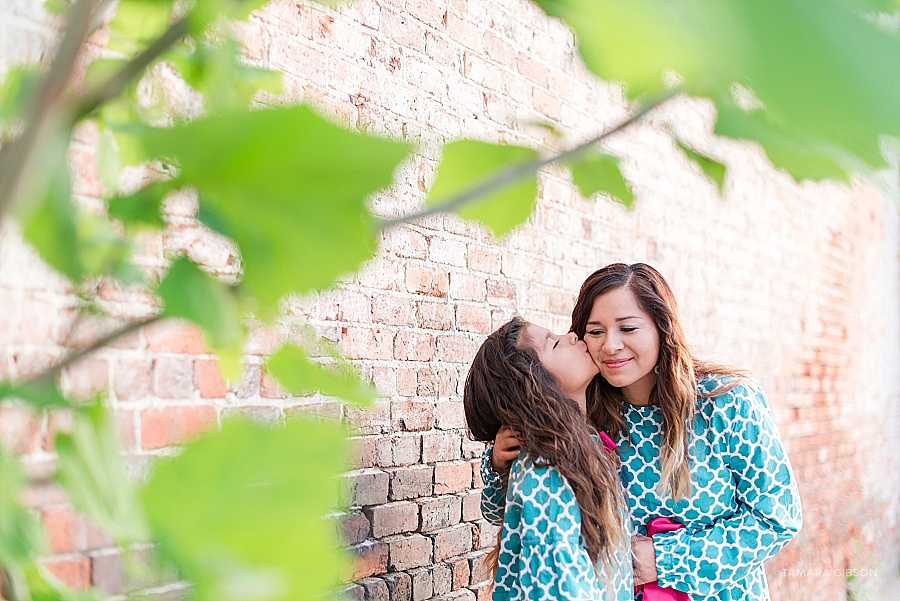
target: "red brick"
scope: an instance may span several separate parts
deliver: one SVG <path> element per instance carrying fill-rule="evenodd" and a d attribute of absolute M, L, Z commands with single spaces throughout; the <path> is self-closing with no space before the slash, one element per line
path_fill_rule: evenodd
<path fill-rule="evenodd" d="M 40 448 L 42 433 L 43 416 L 34 412 L 27 408 L 6 403 L 0 406 L 0 447 L 15 454 L 26 454 L 34 452 Z"/>
<path fill-rule="evenodd" d="M 370 328 L 356 327 L 346 327 L 342 329 L 341 346 L 343 354 L 350 359 L 391 359 L 393 354 L 393 335 L 391 331 L 385 328 L 377 327 Z"/>
<path fill-rule="evenodd" d="M 455 590 L 468 586 L 470 577 L 470 570 L 469 561 L 464 557 L 458 557 L 447 560 L 446 564 L 451 568 L 452 588 Z"/>
<path fill-rule="evenodd" d="M 453 321 L 453 307 L 445 302 L 418 301 L 416 305 L 417 322 L 419 326 L 426 329 L 443 330 L 448 330 L 452 327 Z"/>
<path fill-rule="evenodd" d="M 429 361 L 434 357 L 435 349 L 434 337 L 430 334 L 419 333 L 407 331 L 397 332 L 394 341 L 394 358 L 399 360 L 414 361 Z"/>
<path fill-rule="evenodd" d="M 435 494 L 441 494 L 461 492 L 472 487 L 472 466 L 467 462 L 462 461 L 444 464 L 437 464 L 434 466 L 435 472 L 434 478 L 435 488 Z"/>
<path fill-rule="evenodd" d="M 492 582 L 492 576 L 490 567 L 487 561 L 488 551 L 476 551 L 466 556 L 469 562 L 470 574 L 470 583 L 474 585 L 484 582 Z"/>
<path fill-rule="evenodd" d="M 418 534 L 385 540 L 389 547 L 389 556 L 388 567 L 393 571 L 402 571 L 431 564 L 433 560 L 433 544 L 431 539 Z"/>
<path fill-rule="evenodd" d="M 434 560 L 437 562 L 442 561 L 448 558 L 467 553 L 472 550 L 472 525 L 464 523 L 452 527 L 445 530 L 439 531 L 431 536 L 434 541 Z"/>
<path fill-rule="evenodd" d="M 349 550 L 354 557 L 353 569 L 350 580 L 357 580 L 371 576 L 385 573 L 387 570 L 389 551 L 388 545 L 380 541 L 367 541 L 362 544 L 350 547 Z"/>
<path fill-rule="evenodd" d="M 390 404 L 391 410 L 391 422 L 393 430 L 412 431 L 422 431 L 431 429 L 434 425 L 435 413 L 435 404 L 429 401 L 397 401 Z"/>
<path fill-rule="evenodd" d="M 409 499 L 433 495 L 433 469 L 429 466 L 415 466 L 386 470 L 390 476 L 390 491 L 389 498 L 393 501 Z"/>
<path fill-rule="evenodd" d="M 286 399 L 289 395 L 288 391 L 281 386 L 277 379 L 267 373 L 265 367 L 261 367 L 260 392 L 260 397 L 270 399 Z"/>
<path fill-rule="evenodd" d="M 86 400 L 94 397 L 99 394 L 106 394 L 109 388 L 109 365 L 107 360 L 88 358 L 79 361 L 65 370 L 62 382 L 63 393 L 67 396 L 77 400 Z"/>
<path fill-rule="evenodd" d="M 172 358 L 166 357 L 153 360 L 153 387 L 155 394 L 161 398 L 172 399 L 187 399 L 191 397 L 193 392 L 193 367 L 191 362 L 180 358 Z"/>
<path fill-rule="evenodd" d="M 428 463 L 440 461 L 453 461 L 461 458 L 461 433 L 454 431 L 432 431 L 423 435 L 423 462 Z"/>
<path fill-rule="evenodd" d="M 90 559 L 85 557 L 75 559 L 61 560 L 48 562 L 42 565 L 65 586 L 71 588 L 80 590 L 89 588 L 91 582 L 90 565 Z"/>
<path fill-rule="evenodd" d="M 457 329 L 461 331 L 474 332 L 484 334 L 488 334 L 492 331 L 491 326 L 491 312 L 489 308 L 477 306 L 458 305 L 456 309 L 456 323 Z"/>
<path fill-rule="evenodd" d="M 464 429 L 466 426 L 464 410 L 462 401 L 439 400 L 436 406 L 436 427 L 443 430 L 450 429 Z M 449 396 L 453 392 L 444 391 L 440 392 L 443 397 Z"/>
<path fill-rule="evenodd" d="M 439 297 L 445 296 L 448 292 L 450 285 L 450 278 L 448 273 L 444 270 L 432 268 L 413 264 L 406 266 L 406 290 L 411 293 Z"/>
<path fill-rule="evenodd" d="M 432 497 L 418 501 L 420 506 L 420 518 L 419 531 L 423 533 L 429 533 L 449 527 L 459 523 L 461 516 L 461 501 L 459 497 L 450 495 Z"/>
<path fill-rule="evenodd" d="M 200 359 L 193 362 L 194 374 L 194 383 L 200 393 L 200 398 L 225 398 L 228 391 L 226 383 L 217 360 Z"/>
<path fill-rule="evenodd" d="M 462 492 L 457 496 L 461 499 L 462 509 L 462 520 L 467 522 L 472 521 L 477 521 L 482 519 L 481 506 L 481 490 L 474 490 L 472 491 Z"/>
<path fill-rule="evenodd" d="M 198 434 L 216 426 L 217 418 L 216 409 L 206 406 L 152 408 L 141 411 L 141 442 L 142 448 L 150 450 L 183 443 Z"/>
<path fill-rule="evenodd" d="M 486 281 L 483 276 L 464 273 L 452 273 L 450 279 L 450 289 L 451 297 L 455 299 L 461 300 L 483 302 L 486 297 Z"/>
<path fill-rule="evenodd" d="M 363 469 L 344 475 L 349 493 L 350 503 L 354 505 L 379 505 L 387 502 L 390 476 L 387 472 L 375 469 Z"/>
<path fill-rule="evenodd" d="M 420 232 L 414 230 L 408 225 L 402 225 L 389 230 L 385 235 L 385 239 L 386 245 L 396 256 L 419 259 L 425 259 L 427 254 L 428 244 L 426 236 Z"/>
<path fill-rule="evenodd" d="M 377 324 L 400 326 L 412 326 L 416 324 L 415 305 L 414 301 L 408 298 L 383 296 L 375 296 L 372 302 L 372 321 Z"/>
<path fill-rule="evenodd" d="M 350 511 L 339 518 L 340 522 L 340 530 L 343 542 L 348 545 L 355 545 L 364 542 L 369 536 L 371 530 L 369 520 L 363 512 L 359 511 Z"/>
<path fill-rule="evenodd" d="M 421 459 L 422 436 L 418 434 L 398 434 L 388 437 L 380 437 L 375 442 L 376 464 L 381 467 L 407 466 L 418 463 Z"/>
<path fill-rule="evenodd" d="M 120 400 L 136 400 L 150 396 L 152 385 L 152 364 L 151 360 L 129 359 L 121 358 L 114 364 L 113 387 L 116 398 Z"/>
<path fill-rule="evenodd" d="M 419 521 L 418 504 L 407 501 L 399 501 L 371 507 L 364 509 L 365 514 L 371 524 L 373 538 L 381 538 L 387 536 L 415 531 L 418 527 Z"/>
<path fill-rule="evenodd" d="M 116 595 L 124 592 L 125 578 L 125 572 L 121 556 L 117 553 L 111 553 L 109 554 L 97 555 L 90 557 L 91 584 L 107 595 Z"/>
<path fill-rule="evenodd" d="M 438 361 L 442 361 L 467 364 L 471 362 L 479 345 L 473 340 L 469 338 L 456 335 L 443 335 L 437 337 L 435 357 Z"/>
<path fill-rule="evenodd" d="M 181 320 L 168 319 L 147 326 L 143 332 L 146 339 L 148 350 L 154 352 L 165 352 L 195 354 L 205 354 L 209 352 L 204 342 L 202 330 L 197 326 Z"/>
<path fill-rule="evenodd" d="M 413 569 L 408 572 L 411 579 L 412 594 L 411 597 L 412 601 L 425 601 L 433 596 L 433 592 L 432 569 L 428 568 Z"/>
<path fill-rule="evenodd" d="M 486 246 L 475 244 L 470 244 L 468 250 L 468 260 L 467 265 L 470 270 L 480 272 L 491 274 L 499 274 L 501 269 L 501 254 L 500 250 L 492 246 Z"/>
<path fill-rule="evenodd" d="M 47 538 L 49 549 L 52 554 L 62 554 L 83 549 L 83 531 L 80 517 L 70 508 L 65 507 L 46 510 L 43 514 L 42 519 Z"/>

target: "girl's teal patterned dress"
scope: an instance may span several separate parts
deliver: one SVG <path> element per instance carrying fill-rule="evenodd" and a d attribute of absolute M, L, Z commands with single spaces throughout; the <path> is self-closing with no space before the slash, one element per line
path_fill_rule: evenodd
<path fill-rule="evenodd" d="M 653 536 L 660 585 L 689 593 L 693 601 L 768 601 L 769 596 L 763 564 L 796 535 L 802 525 L 800 499 L 793 473 L 761 388 L 755 382 L 744 380 L 729 392 L 710 398 L 699 398 L 690 447 L 691 497 L 676 502 L 656 490 L 661 476 L 659 459 L 662 419 L 659 407 L 625 405 L 624 416 L 628 431 L 616 442 L 622 463 L 620 474 L 627 494 L 634 528 L 640 534 L 646 534 L 646 522 L 655 517 L 668 517 L 686 526 L 682 529 Z M 496 522 L 497 509 L 503 498 L 498 477 L 485 480 L 481 507 L 486 518 Z M 704 394 L 717 388 L 728 377 L 708 376 L 697 386 Z M 490 466 L 490 449 L 485 453 L 483 469 Z"/>
<path fill-rule="evenodd" d="M 614 563 L 605 571 L 601 566 L 597 572 L 581 540 L 581 513 L 571 486 L 554 466 L 538 467 L 530 455 L 524 453 L 511 465 L 504 508 L 500 478 L 488 465 L 483 465 L 482 474 L 491 490 L 499 493 L 501 502 L 490 507 L 489 519 L 496 523 L 504 523 L 492 601 L 630 601 L 634 595 L 630 552 L 627 545 L 616 553 Z M 626 542 L 631 534 L 626 532 Z"/>

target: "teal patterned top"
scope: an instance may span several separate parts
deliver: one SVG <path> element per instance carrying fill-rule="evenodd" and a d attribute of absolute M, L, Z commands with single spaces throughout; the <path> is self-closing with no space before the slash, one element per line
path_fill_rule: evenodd
<path fill-rule="evenodd" d="M 693 601 L 766 601 L 770 600 L 763 564 L 796 535 L 801 526 L 801 506 L 796 481 L 761 388 L 755 382 L 744 380 L 728 392 L 712 398 L 699 398 L 689 450 L 692 492 L 689 498 L 676 501 L 656 489 L 661 477 L 659 458 L 662 418 L 659 407 L 625 405 L 624 416 L 628 428 L 616 443 L 621 460 L 620 476 L 627 493 L 633 526 L 639 534 L 646 534 L 646 524 L 654 517 L 668 517 L 686 527 L 654 536 L 659 585 L 690 593 Z M 498 481 L 487 482 L 482 494 L 482 510 L 487 519 L 497 519 L 496 507 L 503 496 Z M 728 380 L 728 376 L 708 376 L 699 383 L 698 389 L 706 394 Z M 483 464 L 490 465 L 489 449 Z"/>
<path fill-rule="evenodd" d="M 500 551 L 492 601 L 629 601 L 634 597 L 630 550 L 624 546 L 615 556 L 613 564 L 604 570 L 602 565 L 596 569 L 581 541 L 581 513 L 571 486 L 558 470 L 539 461 L 537 467 L 532 456 L 524 453 L 511 465 L 505 502 L 489 508 L 491 521 L 503 524 Z M 490 468 L 490 462 L 481 465 L 485 484 L 502 495 L 500 477 Z"/>

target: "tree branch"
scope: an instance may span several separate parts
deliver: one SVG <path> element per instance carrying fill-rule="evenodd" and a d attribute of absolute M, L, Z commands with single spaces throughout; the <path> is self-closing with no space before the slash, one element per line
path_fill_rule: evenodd
<path fill-rule="evenodd" d="M 589 148 L 638 121 L 651 111 L 682 91 L 680 87 L 669 90 L 661 96 L 639 108 L 634 114 L 603 133 L 571 149 L 544 159 L 537 159 L 509 167 L 498 172 L 468 189 L 441 203 L 402 217 L 378 220 L 377 229 L 383 229 L 439 213 L 453 211 L 462 206 L 482 200 L 490 193 L 534 173 L 541 168 L 554 163 L 562 163 L 574 160 L 587 151 Z"/>
<path fill-rule="evenodd" d="M 106 335 L 86 346 L 70 353 L 63 360 L 40 373 L 26 380 L 23 384 L 35 384 L 43 380 L 52 381 L 62 370 L 78 361 L 93 352 L 112 343 L 116 340 L 162 319 L 162 315 L 158 314 L 149 318 L 129 323 L 117 330 Z"/>
<path fill-rule="evenodd" d="M 22 192 L 42 142 L 59 120 L 48 118 L 53 113 L 59 111 L 58 100 L 69 82 L 81 48 L 90 31 L 98 0 L 79 0 L 73 9 L 60 45 L 55 54 L 49 71 L 34 101 L 31 105 L 25 121 L 25 131 L 18 139 L 0 148 L 0 221 Z"/>
<path fill-rule="evenodd" d="M 75 119 L 79 120 L 87 116 L 105 102 L 119 95 L 132 80 L 140 76 L 144 70 L 148 67 L 177 41 L 189 32 L 187 15 L 175 22 L 151 44 L 106 80 L 85 94 L 75 111 Z"/>

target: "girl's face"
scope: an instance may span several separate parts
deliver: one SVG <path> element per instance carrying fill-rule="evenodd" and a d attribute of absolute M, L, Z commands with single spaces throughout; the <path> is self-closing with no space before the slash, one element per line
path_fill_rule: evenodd
<path fill-rule="evenodd" d="M 526 327 L 526 333 L 532 346 L 536 351 L 543 365 L 556 380 L 563 393 L 580 403 L 583 409 L 586 387 L 598 372 L 598 368 L 588 353 L 587 345 L 573 333 L 562 335 L 555 335 L 545 328 L 529 323 Z"/>
<path fill-rule="evenodd" d="M 650 316 L 642 310 L 634 293 L 623 286 L 598 297 L 594 302 L 586 327 L 585 338 L 591 357 L 599 368 L 601 375 L 613 386 L 621 388 L 626 401 L 635 405 L 647 405 L 657 377 L 654 369 L 657 364 L 660 348 L 660 339 L 658 329 Z"/>

